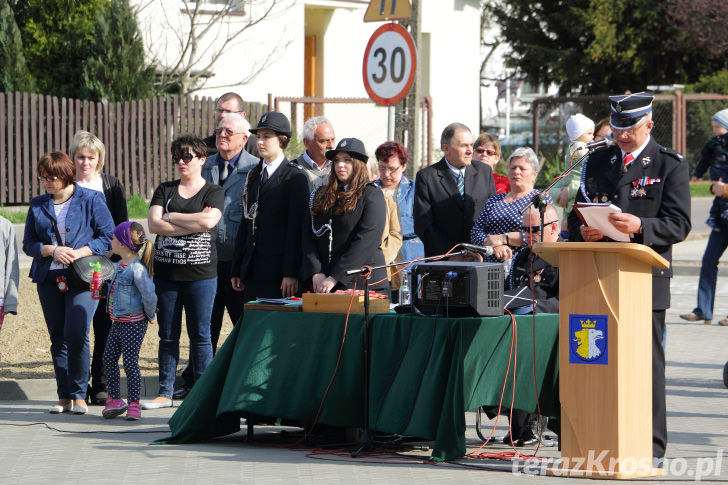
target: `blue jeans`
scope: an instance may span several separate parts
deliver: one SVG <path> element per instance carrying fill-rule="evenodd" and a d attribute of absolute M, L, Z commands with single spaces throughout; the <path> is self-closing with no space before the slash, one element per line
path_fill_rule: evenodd
<path fill-rule="evenodd" d="M 711 232 L 703 257 L 699 280 L 697 299 L 697 305 L 693 312 L 704 319 L 710 320 L 713 316 L 713 311 L 719 260 L 728 245 L 728 224 L 720 222 Z"/>
<path fill-rule="evenodd" d="M 181 319 L 184 306 L 187 330 L 190 342 L 190 355 L 196 381 L 200 377 L 212 359 L 212 348 L 210 336 L 210 319 L 217 286 L 217 278 L 203 280 L 178 282 L 155 278 L 156 291 L 158 298 L 158 334 L 160 338 L 158 356 L 160 390 L 158 396 L 172 397 L 176 370 L 179 359 L 179 342 L 181 331 Z"/>
<path fill-rule="evenodd" d="M 80 291 L 72 288 L 64 294 L 59 291 L 56 281 L 56 276 L 69 274 L 66 270 L 49 271 L 47 278 L 42 282 L 37 284 L 37 291 L 51 341 L 51 354 L 53 362 L 59 399 L 86 399 L 89 374 L 90 358 L 89 335 L 90 325 L 99 301 L 92 299 L 90 291 Z"/>

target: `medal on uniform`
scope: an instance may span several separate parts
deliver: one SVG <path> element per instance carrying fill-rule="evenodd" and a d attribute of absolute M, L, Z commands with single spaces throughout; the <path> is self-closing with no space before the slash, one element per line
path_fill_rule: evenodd
<path fill-rule="evenodd" d="M 540 282 L 542 278 L 540 274 L 535 274 L 533 278 L 533 280 L 535 283 L 539 283 Z"/>
<path fill-rule="evenodd" d="M 608 199 L 606 195 L 603 195 L 601 198 L 601 202 L 606 202 Z"/>
<path fill-rule="evenodd" d="M 649 157 L 644 157 L 641 159 L 641 163 L 643 168 L 647 168 L 651 163 L 651 158 Z"/>

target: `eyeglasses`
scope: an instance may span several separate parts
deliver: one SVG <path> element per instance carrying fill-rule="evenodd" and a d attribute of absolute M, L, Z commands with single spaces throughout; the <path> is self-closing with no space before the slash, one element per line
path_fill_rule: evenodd
<path fill-rule="evenodd" d="M 186 164 L 190 163 L 197 156 L 191 153 L 185 153 L 183 154 L 173 154 L 172 156 L 173 160 L 175 163 L 179 163 L 180 161 Z"/>
<path fill-rule="evenodd" d="M 394 173 L 399 170 L 402 166 L 400 165 L 396 167 L 391 167 L 381 166 L 380 164 L 379 169 L 380 173 L 387 174 L 387 173 L 391 174 Z"/>
<path fill-rule="evenodd" d="M 38 176 L 38 179 L 43 182 L 50 183 L 55 181 L 58 180 L 58 177 L 54 176 Z"/>
<path fill-rule="evenodd" d="M 235 132 L 232 130 L 228 128 L 216 128 L 213 132 L 217 135 L 222 135 L 231 136 L 243 133 L 244 132 Z"/>
<path fill-rule="evenodd" d="M 486 154 L 489 156 L 494 156 L 498 153 L 496 151 L 492 149 L 481 148 L 477 148 L 475 149 L 476 153 L 481 154 L 481 155 L 485 153 Z"/>
<path fill-rule="evenodd" d="M 521 229 L 523 232 L 527 234 L 532 233 L 536 233 L 540 232 L 540 225 L 535 225 L 537 226 L 522 226 Z M 548 226 L 557 222 L 559 222 L 555 220 L 547 223 L 544 223 L 544 228 Z"/>
<path fill-rule="evenodd" d="M 224 109 L 220 108 L 216 108 L 215 111 L 216 113 L 221 114 L 240 113 L 242 113 L 242 111 L 237 111 Z"/>

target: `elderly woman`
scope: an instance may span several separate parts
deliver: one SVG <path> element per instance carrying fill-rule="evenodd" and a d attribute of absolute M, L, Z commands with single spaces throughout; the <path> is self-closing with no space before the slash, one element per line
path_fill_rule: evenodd
<path fill-rule="evenodd" d="M 521 230 L 522 224 L 522 217 L 519 211 L 531 201 L 534 195 L 539 193 L 534 187 L 539 169 L 539 161 L 537 156 L 531 148 L 525 147 L 518 147 L 509 157 L 507 163 L 510 184 L 511 188 L 508 193 L 492 195 L 486 203 L 471 232 L 471 243 L 479 245 L 494 247 L 494 255 L 485 257 L 485 261 L 505 261 L 511 258 L 515 252 L 526 246 L 525 238 Z M 547 202 L 553 204 L 551 197 L 546 195 Z"/>
<path fill-rule="evenodd" d="M 424 246 L 419 237 L 415 234 L 413 212 L 415 185 L 415 181 L 407 178 L 404 174 L 406 170 L 408 161 L 408 151 L 400 142 L 390 141 L 382 144 L 375 151 L 375 157 L 378 163 L 379 178 L 373 183 L 382 188 L 384 193 L 393 196 L 397 203 L 403 240 L 401 250 L 402 261 L 409 261 L 419 257 L 424 257 Z"/>
<path fill-rule="evenodd" d="M 105 154 L 105 147 L 99 138 L 87 131 L 82 130 L 75 133 L 70 149 L 70 155 L 76 166 L 76 182 L 79 186 L 94 190 L 103 194 L 107 205 L 111 213 L 115 226 L 128 220 L 128 215 L 124 188 L 116 177 L 102 172 Z M 106 398 L 106 382 L 104 373 L 103 354 L 111 324 L 106 308 L 106 304 L 102 301 L 94 314 L 93 323 L 94 337 L 91 367 L 91 383 L 88 399 L 91 404 L 104 405 Z M 118 257 L 111 257 L 115 262 Z"/>
<path fill-rule="evenodd" d="M 87 413 L 86 401 L 89 372 L 89 327 L 98 304 L 87 287 L 70 286 L 69 265 L 79 258 L 95 254 L 104 254 L 109 250 L 114 228 L 113 220 L 101 193 L 84 188 L 74 183 L 76 166 L 65 153 L 55 152 L 41 156 L 37 166 L 39 177 L 47 193 L 32 199 L 26 220 L 23 247 L 24 252 L 33 258 L 30 276 L 35 283 L 51 341 L 51 350 L 57 386 L 58 402 L 48 410 L 52 413 L 72 412 L 77 415 Z"/>
<path fill-rule="evenodd" d="M 148 218 L 149 231 L 156 234 L 154 265 L 154 278 L 158 302 L 158 319 L 159 349 L 158 354 L 159 376 L 159 397 L 142 405 L 142 409 L 154 409 L 172 406 L 173 387 L 178 361 L 182 314 L 184 309 L 195 380 L 200 377 L 212 359 L 212 347 L 210 335 L 210 324 L 213 303 L 217 287 L 217 256 L 214 234 L 224 206 L 224 190 L 217 184 L 206 181 L 201 174 L 206 159 L 207 147 L 203 140 L 195 136 L 184 135 L 171 142 L 171 154 L 180 174 L 180 179 L 161 183 L 156 189 L 151 200 Z"/>
<path fill-rule="evenodd" d="M 366 164 L 368 157 L 363 143 L 355 138 L 343 138 L 335 149 L 327 151 L 326 158 L 333 161 L 333 167 L 326 185 L 314 192 L 311 198 L 308 224 L 304 223 L 303 238 L 304 259 L 302 274 L 305 280 L 310 278 L 315 293 L 326 293 L 341 289 L 363 288 L 363 282 L 359 274 L 347 275 L 347 271 L 365 266 L 380 266 L 384 264 L 384 257 L 380 245 L 385 224 L 386 208 L 382 191 L 368 181 Z M 371 288 L 389 294 L 387 275 L 384 269 L 373 270 L 370 278 Z"/>
<path fill-rule="evenodd" d="M 490 166 L 493 176 L 496 189 L 496 193 L 505 193 L 510 191 L 510 184 L 508 178 L 502 175 L 496 173 L 495 168 L 500 160 L 501 154 L 501 147 L 495 136 L 489 133 L 482 133 L 475 141 L 473 147 L 473 160 L 477 160 Z"/>

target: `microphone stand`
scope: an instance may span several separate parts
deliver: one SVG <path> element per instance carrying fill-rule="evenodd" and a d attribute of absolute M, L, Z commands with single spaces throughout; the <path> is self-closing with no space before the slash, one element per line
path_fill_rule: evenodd
<path fill-rule="evenodd" d="M 605 145 L 607 146 L 592 147 L 588 149 L 588 151 L 575 162 L 565 169 L 560 176 L 554 179 L 545 189 L 534 196 L 530 202 L 519 211 L 522 216 L 532 205 L 538 209 L 540 216 L 540 223 L 539 242 L 543 242 L 543 230 L 545 214 L 545 209 L 547 205 L 545 197 L 547 193 L 551 190 L 558 180 L 569 174 L 573 169 L 581 164 L 595 151 L 600 148 L 604 148 L 611 145 Z"/>
<path fill-rule="evenodd" d="M 363 344 L 363 380 L 364 418 L 364 427 L 358 442 L 359 447 L 351 453 L 351 458 L 356 458 L 363 451 L 371 449 L 373 441 L 373 433 L 370 428 L 369 405 L 370 395 L 369 384 L 370 362 L 370 351 L 371 343 L 369 335 L 370 326 L 369 313 L 370 300 L 368 287 L 369 283 L 369 278 L 374 270 L 406 264 L 410 264 L 415 261 L 420 261 L 424 262 L 453 255 L 464 255 L 469 251 L 465 250 L 421 259 L 411 260 L 407 262 L 393 263 L 372 267 L 366 266 L 359 268 L 345 271 L 347 275 L 361 274 L 364 284 L 364 321 Z"/>

